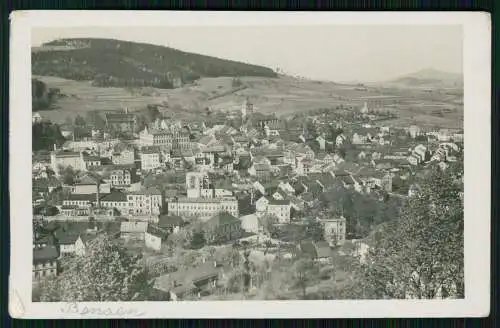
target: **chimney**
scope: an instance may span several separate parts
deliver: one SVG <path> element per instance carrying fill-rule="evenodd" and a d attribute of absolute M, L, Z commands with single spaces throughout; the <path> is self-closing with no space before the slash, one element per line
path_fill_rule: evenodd
<path fill-rule="evenodd" d="M 97 178 L 96 185 L 96 207 L 99 208 L 100 208 L 100 182 Z"/>

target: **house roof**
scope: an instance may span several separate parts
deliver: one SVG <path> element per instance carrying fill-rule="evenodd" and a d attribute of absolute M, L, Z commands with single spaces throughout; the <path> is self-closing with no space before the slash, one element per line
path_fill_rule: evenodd
<path fill-rule="evenodd" d="M 69 194 L 67 200 L 74 201 L 87 201 L 91 202 L 96 200 L 96 193 L 92 193 L 92 194 Z M 106 194 L 103 194 L 102 197 L 105 197 Z"/>
<path fill-rule="evenodd" d="M 145 147 L 141 149 L 140 155 L 157 154 L 159 154 L 161 152 L 159 148 L 155 147 Z"/>
<path fill-rule="evenodd" d="M 269 205 L 290 205 L 290 200 L 288 199 L 281 200 L 277 200 L 273 198 L 268 198 L 269 201 Z"/>
<path fill-rule="evenodd" d="M 139 191 L 130 192 L 129 194 L 132 195 L 161 195 L 161 193 L 157 188 L 153 187 L 148 187 L 150 188 L 146 188 Z"/>
<path fill-rule="evenodd" d="M 107 195 L 106 195 L 100 199 L 100 201 L 111 202 L 126 202 L 127 200 L 127 196 L 125 193 L 118 191 L 114 191 Z"/>
<path fill-rule="evenodd" d="M 173 289 L 182 286 L 188 286 L 179 290 L 183 290 L 188 288 L 192 288 L 192 284 L 205 279 L 218 276 L 220 271 L 212 262 L 207 262 L 200 265 L 186 269 L 177 271 L 169 274 L 163 275 L 155 279 L 154 288 L 168 292 L 169 291 L 173 291 Z M 174 281 L 180 285 L 175 287 L 174 286 Z"/>
<path fill-rule="evenodd" d="M 198 142 L 201 144 L 206 145 L 207 145 L 212 142 L 215 142 L 216 140 L 214 136 L 210 135 L 206 135 L 202 137 L 201 138 Z"/>
<path fill-rule="evenodd" d="M 57 259 L 59 255 L 57 250 L 55 246 L 45 246 L 45 247 L 33 249 L 33 263 L 52 261 Z"/>
<path fill-rule="evenodd" d="M 79 236 L 79 233 L 73 232 L 66 232 L 61 230 L 57 230 L 55 234 L 57 241 L 58 244 L 63 245 L 71 245 L 75 243 Z"/>
<path fill-rule="evenodd" d="M 254 166 L 255 170 L 258 171 L 269 171 L 271 170 L 271 166 L 269 164 L 265 163 L 255 163 Z"/>
<path fill-rule="evenodd" d="M 329 246 L 326 242 L 314 242 L 308 241 L 300 244 L 300 247 L 301 251 L 305 253 L 310 255 L 313 259 L 320 258 L 326 258 L 331 256 L 332 252 Z"/>
<path fill-rule="evenodd" d="M 185 223 L 184 222 L 183 218 L 179 216 L 173 215 L 167 215 L 163 214 L 159 216 L 158 226 L 161 228 L 167 228 L 175 226 L 180 226 Z"/>
<path fill-rule="evenodd" d="M 148 223 L 148 222 L 137 221 L 134 221 L 130 222 L 121 222 L 120 231 L 120 232 L 131 233 L 143 233 L 147 231 Z"/>
<path fill-rule="evenodd" d="M 217 226 L 227 224 L 236 223 L 240 223 L 240 222 L 237 218 L 230 214 L 226 212 L 222 212 L 209 219 L 209 220 L 205 222 L 206 225 L 213 226 Z"/>
<path fill-rule="evenodd" d="M 136 118 L 135 114 L 127 113 L 105 113 L 105 118 L 108 123 L 112 123 L 131 122 L 135 122 Z"/>
<path fill-rule="evenodd" d="M 156 227 L 152 225 L 148 225 L 146 232 L 159 238 L 164 239 L 167 237 L 168 237 L 168 233 L 164 230 L 160 228 Z"/>
<path fill-rule="evenodd" d="M 327 243 L 323 241 L 318 241 L 320 242 L 313 243 L 316 249 L 318 259 L 319 258 L 326 258 L 331 256 L 332 254 L 332 253 L 331 249 Z"/>
<path fill-rule="evenodd" d="M 348 176 L 344 176 L 338 177 L 347 185 L 353 185 L 355 183 L 351 175 L 346 175 Z"/>

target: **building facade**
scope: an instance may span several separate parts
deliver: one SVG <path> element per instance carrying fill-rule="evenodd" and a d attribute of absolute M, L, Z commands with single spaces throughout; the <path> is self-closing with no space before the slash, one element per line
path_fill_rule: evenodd
<path fill-rule="evenodd" d="M 184 131 L 172 131 L 150 130 L 146 127 L 139 135 L 139 143 L 141 147 L 148 147 L 155 146 L 170 150 L 173 149 L 178 149 L 182 150 L 189 149 L 191 145 L 190 140 L 189 134 Z"/>
<path fill-rule="evenodd" d="M 235 217 L 239 217 L 238 202 L 235 197 L 211 198 L 188 198 L 178 198 L 168 202 L 168 211 L 169 215 L 176 215 L 186 217 L 209 217 L 214 216 L 221 212 L 227 212 Z"/>
<path fill-rule="evenodd" d="M 148 171 L 153 170 L 162 166 L 161 158 L 161 154 L 160 151 L 152 149 L 146 149 L 142 151 L 141 152 L 140 156 L 141 164 L 141 170 L 144 171 Z"/>
<path fill-rule="evenodd" d="M 163 204 L 162 199 L 162 195 L 160 191 L 153 188 L 149 188 L 151 189 L 131 193 L 127 194 L 128 208 L 128 213 L 132 215 L 159 215 L 161 211 Z"/>
<path fill-rule="evenodd" d="M 337 218 L 320 220 L 323 226 L 324 230 L 324 237 L 326 242 L 331 246 L 334 246 L 345 243 L 346 233 L 346 220 L 343 216 L 339 218 Z"/>

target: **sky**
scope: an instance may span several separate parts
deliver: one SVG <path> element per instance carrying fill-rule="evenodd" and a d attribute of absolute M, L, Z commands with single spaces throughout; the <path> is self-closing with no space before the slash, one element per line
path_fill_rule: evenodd
<path fill-rule="evenodd" d="M 112 27 L 33 28 L 31 38 L 33 47 L 60 38 L 97 37 L 149 43 L 168 46 L 185 51 L 266 66 L 274 69 L 278 67 L 290 74 L 318 80 L 375 82 L 390 80 L 423 69 L 431 68 L 447 72 L 462 73 L 462 26 L 443 25 L 435 26 L 424 25 L 380 26 L 317 25 L 317 26 L 210 26 Z"/>

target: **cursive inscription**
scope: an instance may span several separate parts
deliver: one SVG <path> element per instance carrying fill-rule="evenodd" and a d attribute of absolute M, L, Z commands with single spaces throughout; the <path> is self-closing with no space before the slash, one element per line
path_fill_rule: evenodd
<path fill-rule="evenodd" d="M 144 315 L 145 313 L 133 308 L 125 308 L 121 306 L 117 308 L 105 307 L 90 307 L 78 304 L 77 302 L 71 302 L 66 304 L 67 305 L 59 310 L 63 313 L 72 314 L 89 315 L 93 315 L 115 317 L 130 317 L 134 316 L 136 317 Z"/>

